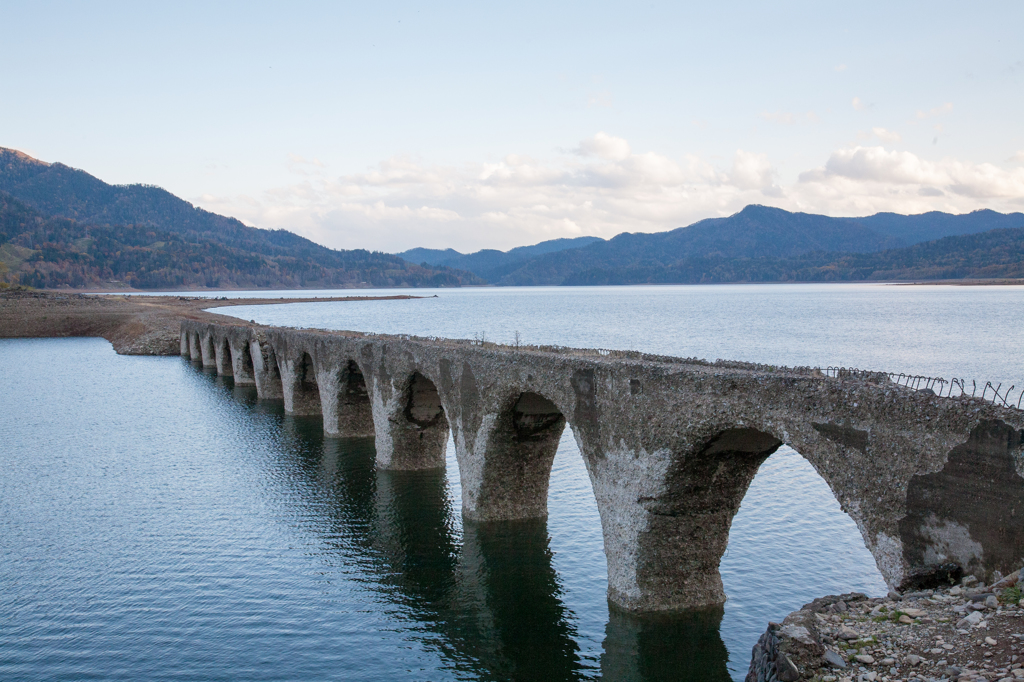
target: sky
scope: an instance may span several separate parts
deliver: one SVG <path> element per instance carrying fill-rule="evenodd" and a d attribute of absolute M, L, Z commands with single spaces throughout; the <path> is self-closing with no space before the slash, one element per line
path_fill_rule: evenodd
<path fill-rule="evenodd" d="M 554 238 L 668 230 L 758 204 L 836 216 L 973 210 L 1024 211 L 1024 2 L 577 3 L 548 1 L 511 3 L 9 2 L 0 3 L 0 145 L 87 171 L 107 182 L 157 184 L 194 204 L 262 228 L 286 228 L 328 246 L 397 252 L 414 247 L 502 250 Z"/>

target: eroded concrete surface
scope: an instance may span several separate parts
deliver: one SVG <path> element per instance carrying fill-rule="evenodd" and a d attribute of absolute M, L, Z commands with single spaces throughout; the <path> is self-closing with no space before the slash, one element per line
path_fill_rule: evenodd
<path fill-rule="evenodd" d="M 1017 514 L 1024 511 L 1022 436 L 1024 413 L 977 399 L 942 398 L 896 385 L 886 379 L 828 378 L 809 368 L 781 369 L 744 363 L 708 362 L 622 352 L 504 347 L 473 342 L 283 329 L 250 324 L 185 321 L 182 325 L 180 352 L 195 362 L 255 385 L 262 399 L 283 399 L 287 413 L 322 414 L 328 436 L 374 435 L 378 468 L 395 470 L 444 467 L 446 440 L 452 433 L 462 482 L 464 516 L 471 522 L 494 523 L 545 517 L 548 480 L 558 439 L 569 423 L 590 474 L 601 519 L 609 580 L 609 600 L 628 611 L 640 612 L 674 611 L 722 604 L 725 598 L 718 569 L 734 514 L 760 464 L 783 443 L 792 447 L 813 465 L 856 524 L 887 582 L 895 588 L 934 565 L 956 562 L 979 577 L 1016 570 L 1024 561 L 1024 543 Z"/>

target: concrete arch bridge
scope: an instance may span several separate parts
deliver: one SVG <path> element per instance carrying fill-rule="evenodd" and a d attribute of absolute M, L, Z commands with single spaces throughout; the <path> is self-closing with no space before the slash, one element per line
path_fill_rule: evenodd
<path fill-rule="evenodd" d="M 653 356 L 642 353 L 511 347 L 463 341 L 276 328 L 244 323 L 210 323 L 186 320 L 181 326 L 181 354 L 243 385 L 255 385 L 261 399 L 282 399 L 289 415 L 321 415 L 328 436 L 373 436 L 379 469 L 415 469 L 443 467 L 449 432 L 454 442 L 463 492 L 463 515 L 470 522 L 493 522 L 546 517 L 548 478 L 565 423 L 570 423 L 592 483 L 603 530 L 611 603 L 632 612 L 676 611 L 720 604 L 726 599 L 718 568 L 735 513 L 760 464 L 784 443 L 812 463 L 856 525 L 890 586 L 909 586 L 942 564 L 955 563 L 981 578 L 1018 569 L 1024 562 L 1024 531 L 1016 510 L 1024 511 L 1024 412 L 974 398 L 947 398 L 897 385 L 883 377 L 826 377 L 816 370 Z"/>

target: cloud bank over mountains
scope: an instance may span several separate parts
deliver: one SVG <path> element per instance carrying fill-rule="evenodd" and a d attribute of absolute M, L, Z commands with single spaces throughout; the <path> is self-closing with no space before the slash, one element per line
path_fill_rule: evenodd
<path fill-rule="evenodd" d="M 444 166 L 409 157 L 393 157 L 360 174 L 334 175 L 327 164 L 294 156 L 287 162 L 296 182 L 253 196 L 202 196 L 193 201 L 208 210 L 231 215 L 258 227 L 290 229 L 327 246 L 397 252 L 417 246 L 471 251 L 482 248 L 504 249 L 554 238 L 593 235 L 607 238 L 622 232 L 658 232 L 685 225 L 704 218 L 730 215 L 748 204 L 764 204 L 786 209 L 836 216 L 869 215 L 883 210 L 908 214 L 937 210 L 960 214 L 984 207 L 1006 212 L 1024 210 L 1024 150 L 993 163 L 974 163 L 951 158 L 930 160 L 885 146 L 899 141 L 897 134 L 877 128 L 872 137 L 882 143 L 836 149 L 817 168 L 787 169 L 788 183 L 774 160 L 759 153 L 738 149 L 726 167 L 692 155 L 674 159 L 655 152 L 636 152 L 627 140 L 602 132 L 544 160 L 510 153 L 499 161 Z"/>

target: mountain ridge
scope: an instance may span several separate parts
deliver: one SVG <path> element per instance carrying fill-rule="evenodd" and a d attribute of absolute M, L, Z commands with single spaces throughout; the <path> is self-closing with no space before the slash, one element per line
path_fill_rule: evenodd
<path fill-rule="evenodd" d="M 457 286 L 483 283 L 477 276 L 446 267 L 428 267 L 409 263 L 394 255 L 362 250 L 332 250 L 286 230 L 266 230 L 247 226 L 236 219 L 205 211 L 161 188 L 149 185 L 112 185 L 64 164 L 43 162 L 18 151 L 0 148 L 0 190 L 4 230 L 0 237 L 3 261 L 12 277 L 35 286 L 52 287 L 95 286 L 112 283 L 149 288 L 208 287 L 214 288 L 283 287 L 287 288 L 385 286 Z"/>
<path fill-rule="evenodd" d="M 731 216 L 701 220 L 689 226 L 660 233 L 622 233 L 607 241 L 536 257 L 493 283 L 505 285 L 559 285 L 571 281 L 579 273 L 596 269 L 608 270 L 643 267 L 663 267 L 688 259 L 711 258 L 719 259 L 792 258 L 808 253 L 870 253 L 911 246 L 933 235 L 932 239 L 1024 225 L 1024 213 L 1002 214 L 987 209 L 960 215 L 933 212 L 916 216 L 900 216 L 896 214 L 878 214 L 864 218 L 834 218 L 814 214 L 794 213 L 772 207 L 752 205 Z"/>
<path fill-rule="evenodd" d="M 451 248 L 443 250 L 418 248 L 395 254 L 410 262 L 444 266 L 470 271 L 488 281 L 493 281 L 516 269 L 518 265 L 531 258 L 550 253 L 578 248 L 604 240 L 598 237 L 583 236 L 575 238 L 563 238 L 548 240 L 532 245 L 517 247 L 504 252 L 494 249 L 484 249 L 466 255 Z"/>

